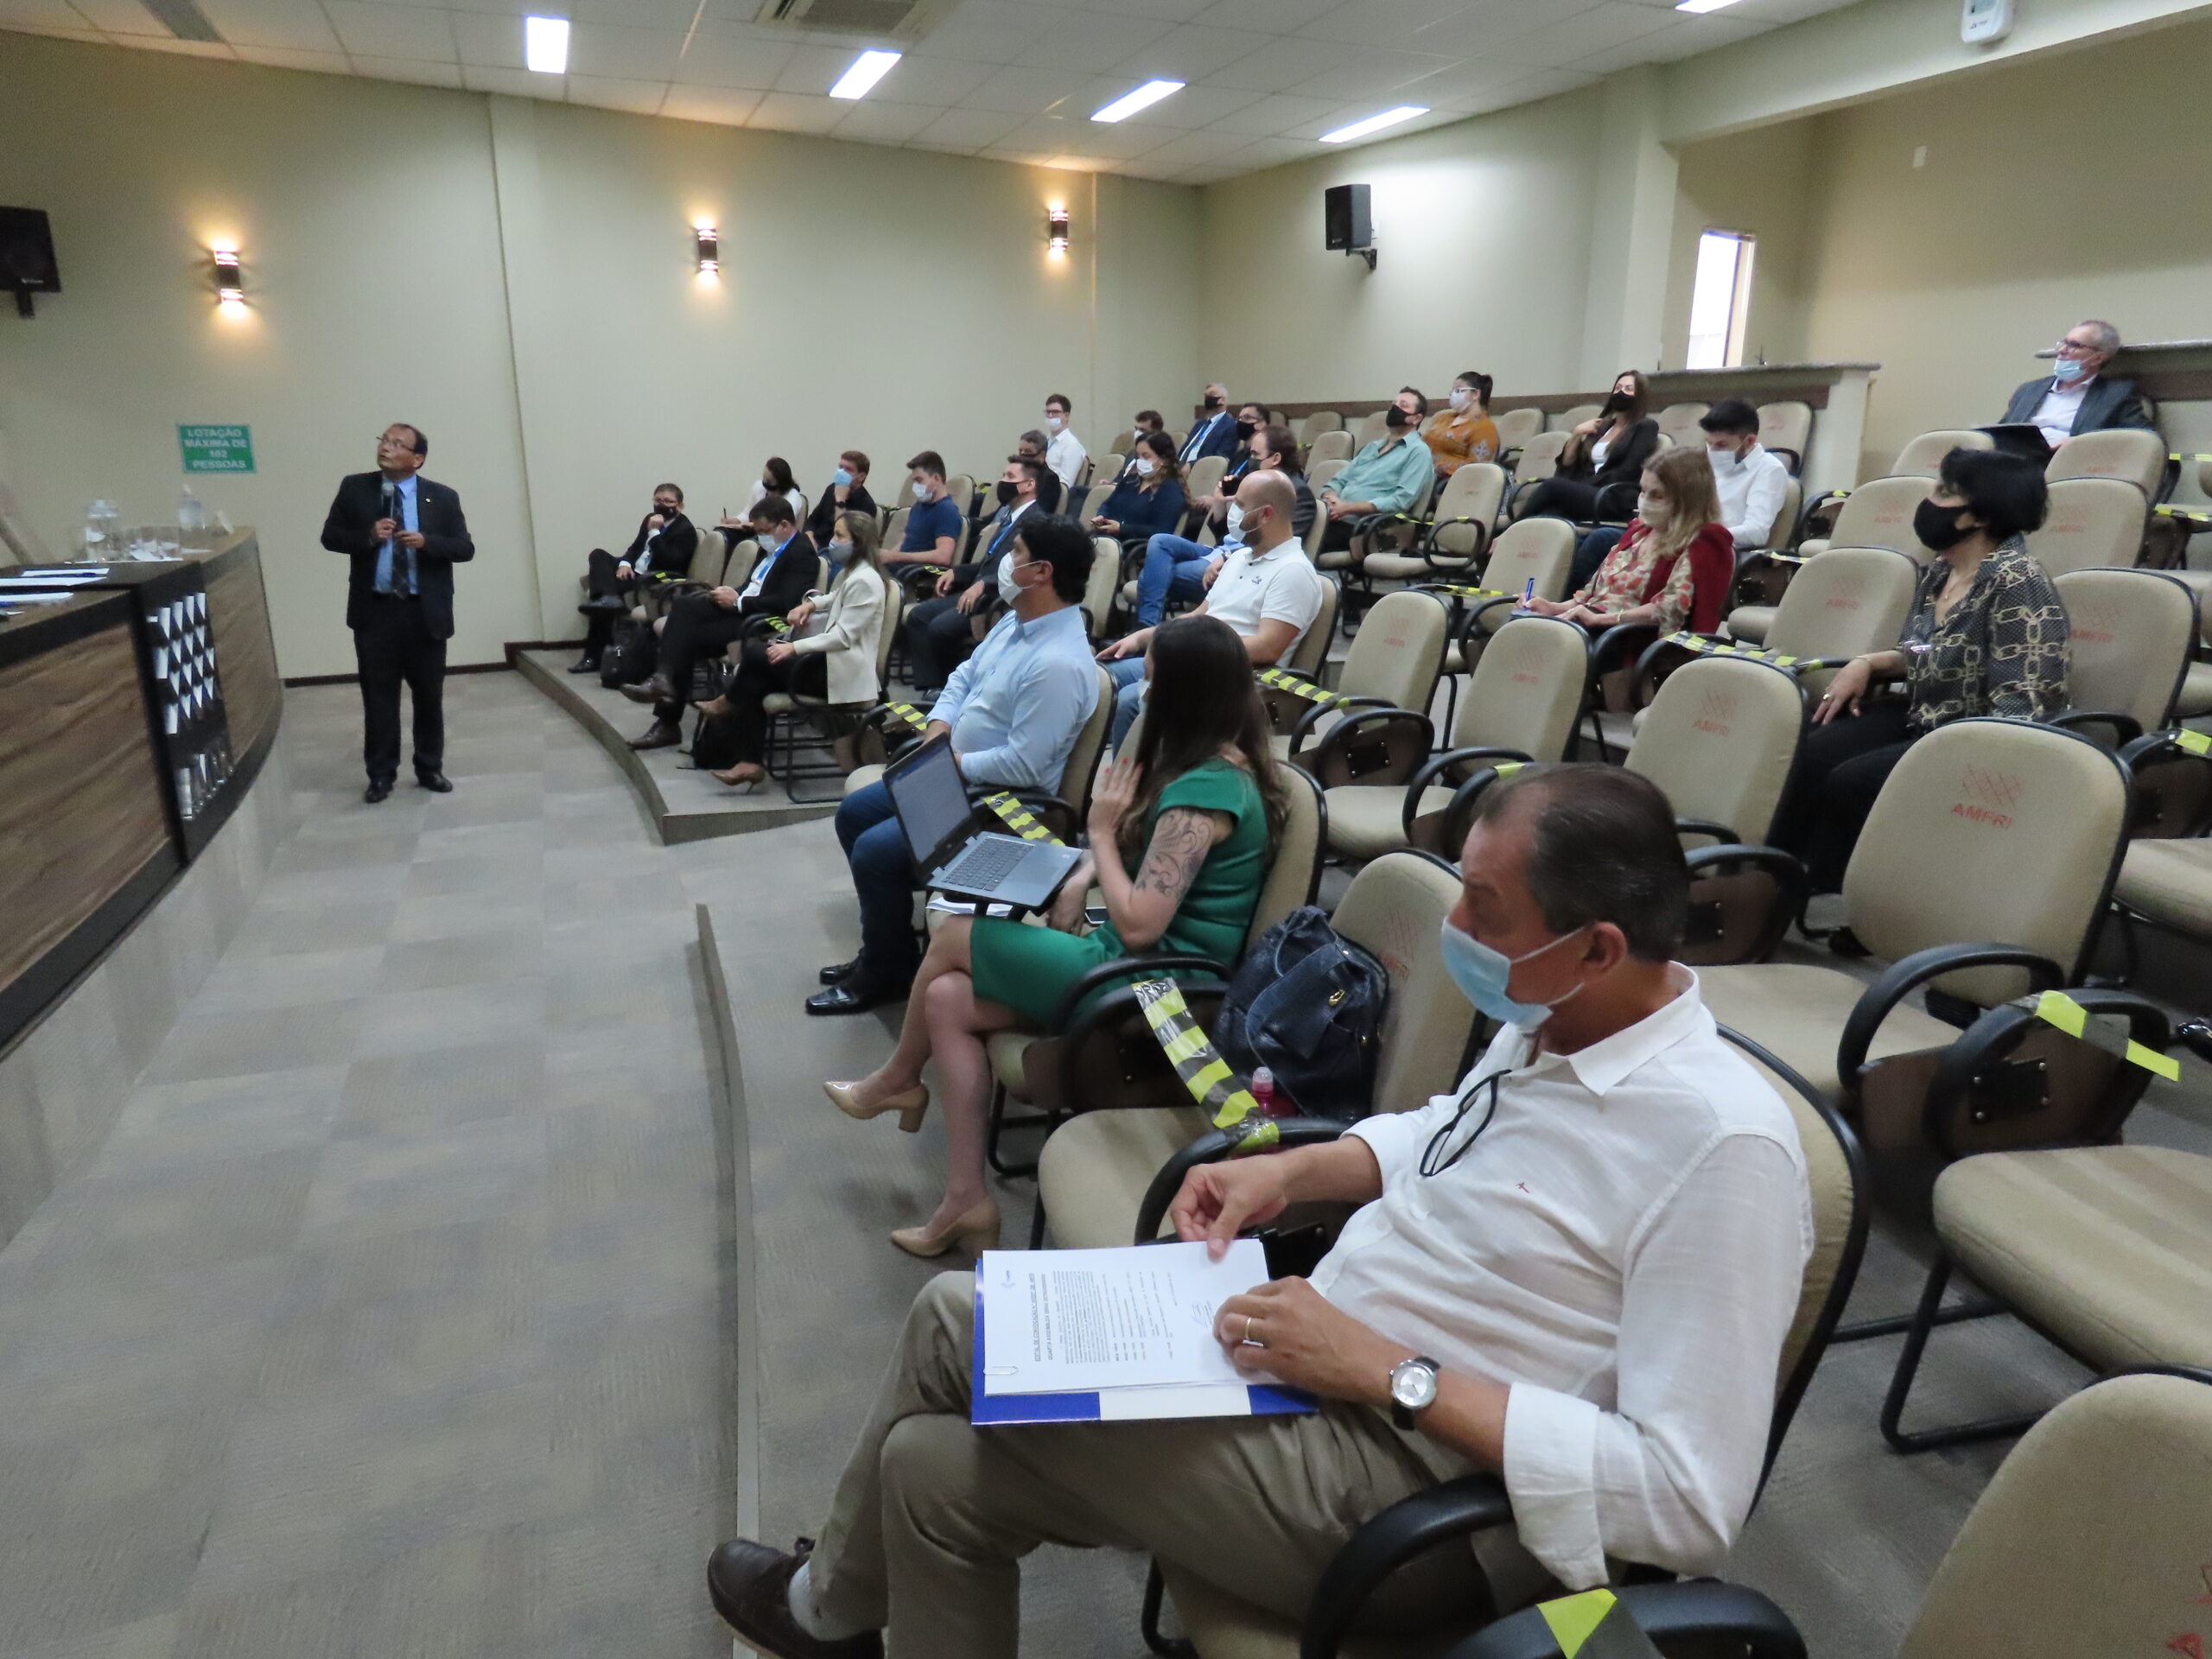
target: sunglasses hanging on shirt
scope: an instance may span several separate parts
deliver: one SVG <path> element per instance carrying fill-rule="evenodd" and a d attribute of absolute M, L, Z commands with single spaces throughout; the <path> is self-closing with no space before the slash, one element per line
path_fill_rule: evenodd
<path fill-rule="evenodd" d="M 1496 1114 L 1499 1090 L 1505 1071 L 1502 1069 L 1478 1083 L 1463 1096 L 1450 1122 L 1432 1137 L 1421 1160 L 1420 1173 L 1425 1179 L 1446 1172 L 1463 1158 L 1490 1125 Z M 1478 1098 L 1487 1090 L 1488 1103 L 1480 1122 L 1459 1146 L 1445 1155 L 1446 1149 Z"/>

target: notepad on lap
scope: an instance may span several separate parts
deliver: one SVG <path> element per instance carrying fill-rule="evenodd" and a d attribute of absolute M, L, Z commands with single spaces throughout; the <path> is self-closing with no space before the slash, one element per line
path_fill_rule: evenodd
<path fill-rule="evenodd" d="M 1314 1409 L 1311 1397 L 1278 1385 L 1252 1382 L 1233 1366 L 1212 1332 L 1221 1303 L 1268 1280 L 1262 1245 L 1249 1239 L 1236 1241 L 1218 1262 L 1210 1261 L 1203 1243 L 1062 1251 L 988 1251 L 978 1263 L 971 1421 L 978 1425 L 1260 1414 Z"/>

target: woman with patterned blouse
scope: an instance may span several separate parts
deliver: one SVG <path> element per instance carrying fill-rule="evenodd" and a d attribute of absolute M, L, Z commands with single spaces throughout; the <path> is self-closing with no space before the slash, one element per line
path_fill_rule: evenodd
<path fill-rule="evenodd" d="M 2023 537 L 2044 524 L 2048 495 L 2042 469 L 2023 457 L 1999 452 L 1951 451 L 1915 519 L 1916 535 L 1933 554 L 1897 649 L 1855 658 L 1838 673 L 1814 711 L 1792 788 L 1776 828 L 1776 842 L 1806 860 L 1812 892 L 1839 892 L 1851 852 L 1885 781 L 1909 747 L 1929 730 L 1974 715 L 2042 721 L 2066 708 L 2069 633 L 2066 614 L 2051 580 L 2027 550 Z M 1877 683 L 1903 680 L 1904 696 L 1868 698 Z"/>
<path fill-rule="evenodd" d="M 1539 614 L 1560 616 L 1596 632 L 1624 625 L 1653 625 L 1663 633 L 1687 628 L 1702 633 L 1718 630 L 1735 570 L 1733 540 L 1721 519 L 1714 475 L 1702 444 L 1668 451 L 1653 458 L 1642 471 L 1637 513 L 1587 584 L 1560 602 L 1535 597 L 1528 607 Z"/>

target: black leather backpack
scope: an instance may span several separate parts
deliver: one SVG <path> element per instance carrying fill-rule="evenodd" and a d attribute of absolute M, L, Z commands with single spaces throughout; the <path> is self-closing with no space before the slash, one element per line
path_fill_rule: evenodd
<path fill-rule="evenodd" d="M 1233 975 L 1216 1021 L 1215 1044 L 1233 1068 L 1247 1077 L 1260 1065 L 1270 1068 L 1277 1093 L 1303 1114 L 1353 1120 L 1370 1113 L 1380 1036 L 1390 989 L 1388 972 L 1371 954 L 1337 935 L 1321 909 L 1308 906 L 1293 912 L 1264 933 Z"/>

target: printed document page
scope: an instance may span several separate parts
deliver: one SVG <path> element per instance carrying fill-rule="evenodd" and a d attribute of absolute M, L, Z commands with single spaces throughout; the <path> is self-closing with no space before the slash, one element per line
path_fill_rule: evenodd
<path fill-rule="evenodd" d="M 1232 1366 L 1212 1332 L 1221 1303 L 1268 1281 L 1263 1247 L 1257 1239 L 1239 1239 L 1218 1262 L 1209 1261 L 1205 1243 L 1072 1250 L 985 1252 L 981 1261 L 984 1330 L 984 1392 L 988 1395 L 1055 1393 L 1250 1381 Z"/>

